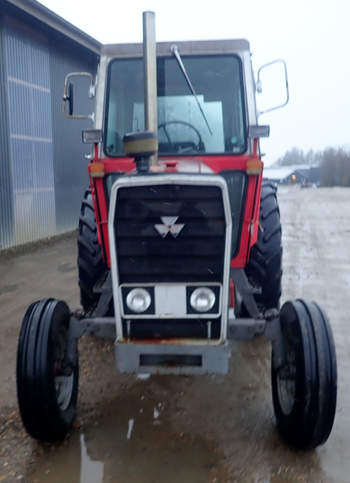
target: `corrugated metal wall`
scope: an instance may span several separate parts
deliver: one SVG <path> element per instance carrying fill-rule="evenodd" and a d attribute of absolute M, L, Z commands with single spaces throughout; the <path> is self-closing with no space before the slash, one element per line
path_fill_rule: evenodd
<path fill-rule="evenodd" d="M 12 245 L 13 235 L 13 196 L 11 170 L 10 162 L 9 145 L 8 118 L 7 87 L 7 76 L 4 62 L 2 60 L 4 57 L 4 46 L 3 19 L 0 15 L 0 104 L 0 190 L 0 249 L 8 247 Z"/>
<path fill-rule="evenodd" d="M 0 249 L 18 245 L 74 229 L 77 225 L 81 198 L 88 182 L 86 164 L 83 153 L 89 151 L 89 147 L 81 145 L 81 130 L 86 127 L 90 127 L 90 123 L 65 119 L 62 113 L 62 98 L 64 78 L 69 71 L 96 71 L 96 57 L 70 41 L 46 29 L 39 29 L 9 17 L 3 17 L 0 46 L 3 60 L 0 70 L 0 92 L 5 109 L 1 109 L 0 142 L 1 163 L 0 167 L 1 209 Z M 77 110 L 92 111 L 91 101 L 87 99 L 87 87 L 75 85 L 77 101 L 75 105 Z"/>
<path fill-rule="evenodd" d="M 95 73 L 97 66 L 96 61 L 83 54 L 81 49 L 73 48 L 70 42 L 62 40 L 58 43 L 55 39 L 51 37 L 50 44 L 51 81 L 53 125 L 53 135 L 55 190 L 56 218 L 56 229 L 58 234 L 77 227 L 81 202 L 84 192 L 88 186 L 88 173 L 87 166 L 88 162 L 84 157 L 84 153 L 90 153 L 92 146 L 82 144 L 82 138 L 81 133 L 83 129 L 92 128 L 92 123 L 88 120 L 81 121 L 68 119 L 62 114 L 62 99 L 65 75 L 70 72 L 90 72 Z M 74 110 L 78 113 L 91 113 L 94 108 L 92 100 L 88 98 L 88 79 L 74 79 Z"/>
<path fill-rule="evenodd" d="M 4 30 L 4 58 L 7 74 L 8 106 L 8 113 L 11 167 L 13 188 L 14 220 L 13 244 L 17 245 L 55 234 L 55 209 L 53 163 L 53 149 L 49 51 L 47 37 L 31 30 L 7 18 Z"/>

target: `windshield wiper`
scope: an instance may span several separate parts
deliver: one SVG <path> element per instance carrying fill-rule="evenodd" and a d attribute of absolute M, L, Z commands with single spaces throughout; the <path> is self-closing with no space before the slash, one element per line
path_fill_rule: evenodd
<path fill-rule="evenodd" d="M 171 46 L 171 51 L 175 57 L 182 72 L 191 91 L 193 96 L 194 96 L 200 111 L 207 126 L 210 134 L 212 135 L 213 133 L 211 129 L 206 116 L 203 110 L 197 95 L 189 77 L 186 70 L 181 58 L 178 48 L 175 44 Z"/>

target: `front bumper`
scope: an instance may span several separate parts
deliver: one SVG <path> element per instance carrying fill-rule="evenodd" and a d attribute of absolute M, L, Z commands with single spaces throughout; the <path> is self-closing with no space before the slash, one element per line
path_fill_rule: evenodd
<path fill-rule="evenodd" d="M 120 372 L 133 373 L 165 374 L 186 375 L 196 375 L 213 373 L 218 374 L 227 374 L 230 354 L 228 342 L 219 345 L 209 344 L 204 345 L 196 343 L 196 341 L 190 339 L 184 344 L 177 344 L 176 341 L 171 343 L 118 343 L 115 348 L 116 360 L 117 366 Z"/>

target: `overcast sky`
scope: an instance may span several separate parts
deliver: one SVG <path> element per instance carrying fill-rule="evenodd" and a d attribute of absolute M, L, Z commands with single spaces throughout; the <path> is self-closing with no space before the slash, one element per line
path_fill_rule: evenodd
<path fill-rule="evenodd" d="M 296 146 L 306 150 L 310 149 L 319 150 L 329 146 L 341 146 L 350 149 L 350 0 L 241 0 L 200 2 L 193 0 L 137 0 L 121 1 L 101 0 L 92 2 L 87 0 L 41 0 L 43 4 L 102 43 L 142 42 L 142 10 L 152 10 L 156 12 L 156 33 L 158 41 L 239 38 L 246 38 L 250 41 L 255 71 L 261 64 L 277 58 L 283 58 L 287 62 L 291 100 L 286 108 L 260 116 L 259 124 L 271 124 L 271 137 L 263 142 L 263 150 L 266 154 L 265 161 L 269 164 L 291 147 Z"/>

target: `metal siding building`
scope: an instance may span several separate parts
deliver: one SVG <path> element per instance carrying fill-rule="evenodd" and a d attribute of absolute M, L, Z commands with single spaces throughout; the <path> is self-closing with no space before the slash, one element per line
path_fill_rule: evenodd
<path fill-rule="evenodd" d="M 90 148 L 81 144 L 81 130 L 91 126 L 90 121 L 67 120 L 62 113 L 62 96 L 65 75 L 72 71 L 96 72 L 100 44 L 34 1 L 0 1 L 0 90 L 1 102 L 0 125 L 0 249 L 22 244 L 74 229 L 77 225 L 81 199 L 88 182 L 85 154 Z M 83 82 L 74 82 L 76 96 L 75 110 L 90 114 L 93 110 L 92 101 L 88 99 L 87 85 Z"/>

